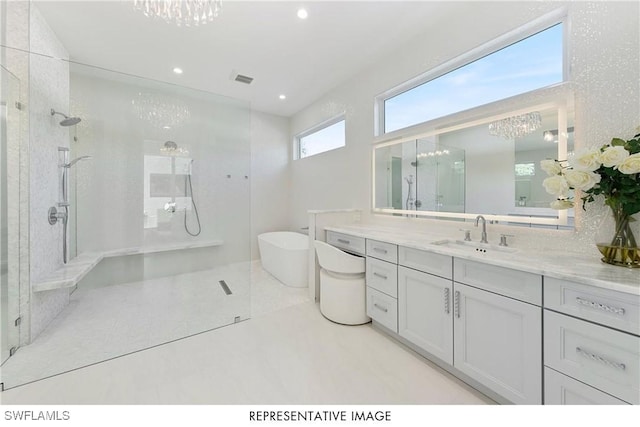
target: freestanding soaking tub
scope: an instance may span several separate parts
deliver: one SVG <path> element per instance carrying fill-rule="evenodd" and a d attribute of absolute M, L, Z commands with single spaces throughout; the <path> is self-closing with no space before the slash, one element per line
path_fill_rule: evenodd
<path fill-rule="evenodd" d="M 294 287 L 308 287 L 308 260 L 309 240 L 308 236 L 300 233 L 292 232 L 271 232 L 258 235 L 258 244 L 263 268 L 281 282 L 287 286 Z"/>

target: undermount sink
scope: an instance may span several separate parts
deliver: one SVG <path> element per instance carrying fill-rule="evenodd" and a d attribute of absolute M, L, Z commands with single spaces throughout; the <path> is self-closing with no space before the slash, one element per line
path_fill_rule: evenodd
<path fill-rule="evenodd" d="M 442 240 L 431 242 L 431 244 L 443 247 L 464 251 L 468 253 L 488 254 L 491 253 L 513 253 L 519 250 L 510 247 L 478 242 L 459 240 L 444 239 Z"/>

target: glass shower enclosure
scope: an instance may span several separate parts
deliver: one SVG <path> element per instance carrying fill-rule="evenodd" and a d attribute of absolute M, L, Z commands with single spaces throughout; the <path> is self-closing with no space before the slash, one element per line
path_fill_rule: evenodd
<path fill-rule="evenodd" d="M 8 220 L 10 215 L 15 219 L 16 201 L 16 194 L 18 190 L 18 171 L 16 159 L 19 154 L 20 111 L 22 106 L 19 100 L 20 82 L 18 78 L 0 64 L 0 298 L 1 302 L 0 311 L 1 315 L 0 344 L 0 364 L 4 364 L 7 359 L 16 351 L 19 341 L 19 287 L 18 272 L 15 265 L 10 270 L 9 261 L 16 260 L 18 247 L 9 244 L 10 237 L 15 243 L 16 234 L 9 232 L 10 221 L 14 226 L 15 221 Z"/>
<path fill-rule="evenodd" d="M 3 314 L 2 349 L 4 387 L 9 388 L 245 320 L 251 316 L 250 291 L 251 248 L 250 241 L 250 104 L 210 93 L 31 53 L 29 119 L 31 130 L 31 220 L 31 247 L 29 251 L 31 304 L 26 307 L 30 321 L 28 339 L 12 345 L 4 328 L 11 323 L 4 305 L 11 300 L 4 272 L 7 239 L 3 235 L 1 252 L 3 262 L 2 291 Z M 39 74 L 57 76 L 56 91 L 36 90 L 43 80 Z M 53 225 L 44 221 L 50 205 L 62 213 Z M 12 79 L 3 71 L 3 159 L 5 147 L 5 81 Z M 2 225 L 6 216 L 3 189 Z M 8 358 L 8 348 L 17 347 L 17 352 Z M 63 250 L 65 238 L 68 261 L 64 262 Z M 5 164 L 3 160 L 3 186 L 5 181 Z"/>

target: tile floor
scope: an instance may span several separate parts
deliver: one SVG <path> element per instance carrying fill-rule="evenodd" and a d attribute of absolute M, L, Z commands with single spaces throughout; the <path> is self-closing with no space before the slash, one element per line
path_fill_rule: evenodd
<path fill-rule="evenodd" d="M 96 363 L 233 323 L 236 315 L 245 321 L 252 314 L 259 315 L 310 299 L 306 289 L 287 288 L 263 270 L 258 261 L 253 263 L 245 262 L 208 270 L 135 282 L 88 289 L 79 288 L 72 294 L 70 303 L 65 309 L 32 344 L 23 347 L 2 366 L 2 378 L 6 389 Z M 233 294 L 226 295 L 218 280 L 225 280 Z"/>
<path fill-rule="evenodd" d="M 3 404 L 480 404 L 493 403 L 489 399 L 368 325 L 358 326 L 343 326 L 328 321 L 320 314 L 318 305 L 308 300 L 305 290 L 283 287 L 260 268 L 254 268 L 252 288 L 252 318 L 230 326 L 203 333 L 5 391 L 0 396 Z"/>

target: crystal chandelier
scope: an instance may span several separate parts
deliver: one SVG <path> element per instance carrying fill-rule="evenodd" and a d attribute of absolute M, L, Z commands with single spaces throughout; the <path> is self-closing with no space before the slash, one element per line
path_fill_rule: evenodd
<path fill-rule="evenodd" d="M 167 22 L 173 22 L 180 26 L 197 26 L 208 22 L 212 22 L 221 12 L 221 0 L 134 0 L 134 9 L 142 11 L 146 17 L 160 17 Z"/>
<path fill-rule="evenodd" d="M 149 122 L 155 128 L 160 128 L 169 129 L 174 126 L 178 126 L 189 120 L 191 116 L 190 111 L 187 105 L 179 100 L 158 94 L 140 92 L 131 102 L 134 113 L 142 120 Z"/>
<path fill-rule="evenodd" d="M 502 137 L 509 140 L 520 138 L 535 131 L 540 128 L 542 122 L 540 113 L 536 111 L 520 115 L 508 117 L 504 119 L 490 123 L 489 126 L 489 134 Z"/>

